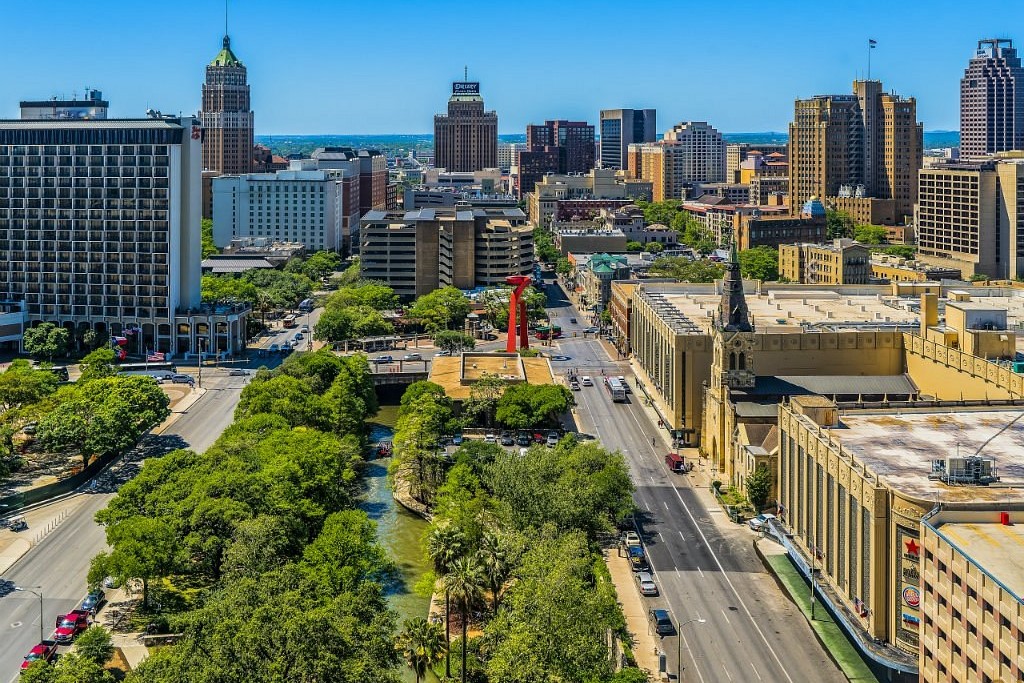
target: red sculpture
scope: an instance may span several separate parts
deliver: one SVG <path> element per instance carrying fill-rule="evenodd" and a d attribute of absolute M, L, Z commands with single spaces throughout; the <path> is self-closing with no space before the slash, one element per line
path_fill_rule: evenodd
<path fill-rule="evenodd" d="M 520 296 L 525 288 L 531 283 L 531 278 L 527 276 L 511 276 L 506 278 L 507 283 L 514 286 L 510 297 L 509 308 L 509 318 L 506 351 L 512 353 L 516 351 L 516 318 L 518 310 L 519 324 L 519 346 L 524 349 L 529 348 L 528 321 L 526 303 Z"/>

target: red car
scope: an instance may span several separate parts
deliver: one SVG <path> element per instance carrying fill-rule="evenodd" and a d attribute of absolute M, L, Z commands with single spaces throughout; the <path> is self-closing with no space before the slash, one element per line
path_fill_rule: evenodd
<path fill-rule="evenodd" d="M 25 657 L 21 665 L 21 671 L 27 670 L 32 663 L 42 660 L 48 662 L 52 662 L 57 654 L 57 643 L 54 641 L 44 640 L 43 642 L 35 646 Z"/>
<path fill-rule="evenodd" d="M 533 434 L 533 443 L 540 444 L 545 444 L 546 439 L 543 433 L 537 432 Z"/>
<path fill-rule="evenodd" d="M 56 625 L 54 633 L 54 639 L 59 643 L 69 643 L 73 641 L 75 637 L 89 626 L 89 612 L 85 610 L 73 610 L 65 615 L 59 616 L 56 620 Z"/>

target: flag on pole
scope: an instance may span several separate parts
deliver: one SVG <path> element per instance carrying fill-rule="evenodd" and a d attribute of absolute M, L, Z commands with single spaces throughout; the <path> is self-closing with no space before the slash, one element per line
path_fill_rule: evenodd
<path fill-rule="evenodd" d="M 151 353 L 147 353 L 146 360 L 148 362 L 163 362 L 165 359 L 165 354 L 162 352 L 155 351 Z"/>
<path fill-rule="evenodd" d="M 877 41 L 873 39 L 869 39 L 868 41 L 869 49 L 871 48 L 875 48 L 877 45 Z"/>

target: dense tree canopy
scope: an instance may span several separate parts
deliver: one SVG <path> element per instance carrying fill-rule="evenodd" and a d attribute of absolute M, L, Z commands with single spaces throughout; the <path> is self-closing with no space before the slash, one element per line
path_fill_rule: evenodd
<path fill-rule="evenodd" d="M 534 244 L 538 262 L 546 263 L 553 263 L 558 259 L 560 254 L 554 244 L 551 232 L 545 227 L 538 227 L 533 230 Z"/>
<path fill-rule="evenodd" d="M 557 425 L 559 417 L 568 411 L 575 403 L 572 393 L 563 385 L 533 385 L 522 383 L 508 387 L 497 402 L 496 409 L 496 418 L 499 423 L 515 429 L 525 429 Z"/>
<path fill-rule="evenodd" d="M 471 309 L 469 299 L 456 287 L 448 286 L 420 296 L 408 310 L 409 317 L 420 322 L 428 331 L 433 332 L 460 327 Z"/>
<path fill-rule="evenodd" d="M 706 260 L 691 260 L 685 257 L 674 257 L 664 256 L 656 259 L 649 269 L 651 275 L 662 277 L 670 277 L 682 282 L 702 283 L 709 282 L 722 278 L 724 274 L 724 268 L 722 264 Z"/>
<path fill-rule="evenodd" d="M 742 277 L 764 281 L 777 281 L 779 276 L 779 254 L 777 249 L 765 246 L 759 246 L 739 251 L 738 258 Z"/>
<path fill-rule="evenodd" d="M 51 361 L 55 356 L 61 356 L 67 353 L 70 336 L 69 331 L 65 328 L 57 326 L 49 322 L 44 322 L 37 326 L 25 330 L 23 336 L 24 351 L 35 358 L 44 358 Z"/>
<path fill-rule="evenodd" d="M 11 364 L 0 376 L 0 406 L 5 411 L 16 409 L 37 402 L 56 391 L 58 383 L 57 377 L 51 372 L 35 369 L 25 359 L 16 359 Z"/>

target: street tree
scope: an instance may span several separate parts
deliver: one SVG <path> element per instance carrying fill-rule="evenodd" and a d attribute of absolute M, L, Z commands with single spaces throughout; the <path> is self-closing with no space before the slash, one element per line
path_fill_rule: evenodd
<path fill-rule="evenodd" d="M 458 558 L 451 566 L 448 573 L 443 579 L 445 590 L 459 607 L 461 626 L 461 682 L 466 683 L 467 673 L 467 646 L 469 626 L 469 615 L 475 606 L 481 602 L 487 583 L 484 573 L 476 558 L 472 556 Z"/>
<path fill-rule="evenodd" d="M 451 594 L 444 579 L 452 569 L 457 559 L 467 552 L 465 536 L 461 530 L 450 523 L 431 524 L 426 537 L 426 552 L 433 565 L 435 574 L 441 578 L 444 591 L 445 603 L 445 637 L 446 677 L 451 678 L 450 663 L 450 621 Z"/>
<path fill-rule="evenodd" d="M 81 382 L 115 376 L 118 372 L 115 365 L 116 355 L 112 348 L 106 347 L 102 347 L 92 351 L 84 357 L 80 363 L 81 375 L 79 381 Z"/>
<path fill-rule="evenodd" d="M 23 337 L 23 346 L 26 352 L 36 358 L 46 358 L 49 362 L 56 356 L 66 355 L 70 338 L 70 333 L 66 328 L 58 327 L 52 323 L 44 322 L 37 326 L 25 330 Z"/>
<path fill-rule="evenodd" d="M 25 359 L 15 359 L 7 369 L 0 376 L 0 406 L 5 411 L 19 408 L 37 402 L 56 391 L 58 384 L 58 378 L 51 372 L 35 369 Z"/>
<path fill-rule="evenodd" d="M 447 651 L 443 635 L 439 626 L 431 623 L 420 617 L 405 620 L 403 628 L 398 637 L 398 645 L 402 653 L 403 658 L 413 671 L 416 683 L 420 682 L 426 675 L 426 671 L 436 664 Z"/>
<path fill-rule="evenodd" d="M 554 424 L 560 416 L 569 410 L 574 404 L 572 393 L 563 385 L 533 385 L 524 383 L 509 386 L 497 400 L 495 416 L 498 422 L 515 429 L 527 429 Z"/>
<path fill-rule="evenodd" d="M 93 625 L 88 628 L 75 639 L 75 651 L 85 659 L 101 666 L 107 663 L 113 657 L 114 649 L 110 633 L 100 625 Z"/>
<path fill-rule="evenodd" d="M 437 348 L 450 353 L 454 355 L 467 350 L 471 350 L 475 348 L 475 340 L 472 336 L 453 330 L 445 330 L 436 333 L 433 338 L 434 344 Z"/>
<path fill-rule="evenodd" d="M 458 288 L 451 286 L 447 286 L 421 296 L 415 301 L 408 311 L 408 317 L 417 320 L 430 332 L 435 332 L 460 326 L 470 311 L 470 302 Z"/>
<path fill-rule="evenodd" d="M 754 471 L 749 474 L 746 479 L 746 483 L 747 495 L 755 509 L 760 512 L 765 506 L 770 492 L 772 480 L 771 472 L 767 466 L 762 463 L 757 466 Z"/>
<path fill-rule="evenodd" d="M 508 381 L 495 374 L 485 373 L 471 386 L 469 398 L 464 402 L 463 412 L 466 417 L 476 423 L 488 426 L 492 424 L 496 408 L 499 400 L 509 385 Z"/>
<path fill-rule="evenodd" d="M 759 246 L 739 251 L 738 258 L 742 277 L 764 281 L 777 281 L 779 274 L 779 257 L 778 250 L 767 246 Z"/>

